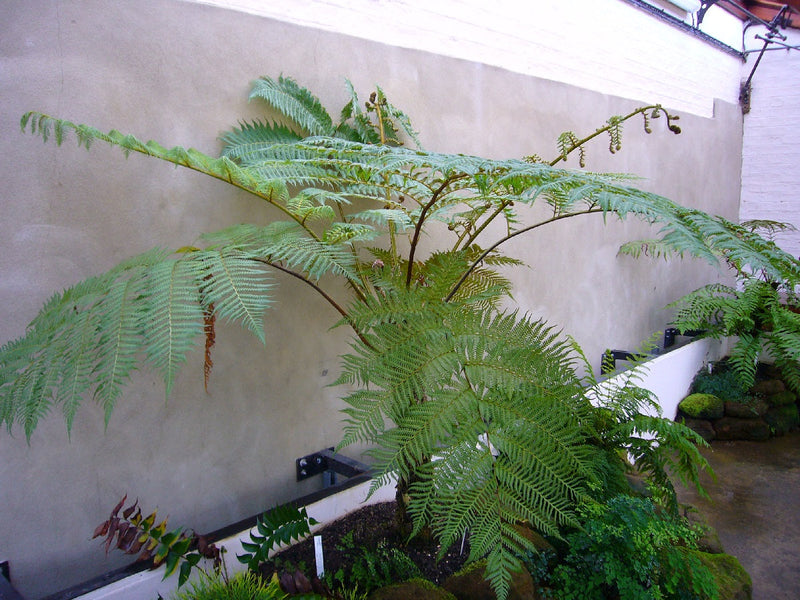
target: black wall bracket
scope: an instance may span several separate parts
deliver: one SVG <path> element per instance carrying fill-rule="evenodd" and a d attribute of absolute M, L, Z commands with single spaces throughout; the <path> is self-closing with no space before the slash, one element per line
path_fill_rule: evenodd
<path fill-rule="evenodd" d="M 322 473 L 330 471 L 349 478 L 368 473 L 370 470 L 369 466 L 356 460 L 341 455 L 334 452 L 334 448 L 332 447 L 296 459 L 296 480 L 301 481 Z"/>

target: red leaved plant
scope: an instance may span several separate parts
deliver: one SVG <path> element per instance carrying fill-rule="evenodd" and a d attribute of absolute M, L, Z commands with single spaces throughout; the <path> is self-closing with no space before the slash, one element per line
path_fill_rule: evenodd
<path fill-rule="evenodd" d="M 201 558 L 212 559 L 214 570 L 219 571 L 224 550 L 211 543 L 204 537 L 190 530 L 179 527 L 167 532 L 167 517 L 157 523 L 157 510 L 144 517 L 137 500 L 132 504 L 123 510 L 127 497 L 126 494 L 112 510 L 108 519 L 99 525 L 94 531 L 93 538 L 105 537 L 104 545 L 106 554 L 113 548 L 131 555 L 138 555 L 137 560 L 152 560 L 152 569 L 165 565 L 164 579 L 174 573 L 180 563 L 179 588 L 188 578 L 192 568 L 197 566 Z"/>

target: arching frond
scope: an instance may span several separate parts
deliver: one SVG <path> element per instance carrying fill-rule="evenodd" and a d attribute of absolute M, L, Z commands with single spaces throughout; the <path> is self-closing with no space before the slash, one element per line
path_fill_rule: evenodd
<path fill-rule="evenodd" d="M 270 304 L 271 286 L 265 278 L 263 265 L 237 247 L 217 247 L 212 250 L 180 252 L 176 255 L 157 249 L 124 262 L 105 274 L 84 281 L 52 297 L 31 324 L 25 336 L 0 348 L 0 420 L 10 430 L 16 422 L 22 425 L 28 438 L 39 420 L 55 405 L 61 405 L 69 430 L 79 403 L 89 394 L 104 406 L 107 421 L 132 372 L 138 368 L 142 357 L 162 376 L 168 395 L 177 372 L 198 338 L 204 334 L 204 311 L 213 311 L 223 318 L 238 322 L 252 331 L 264 342 L 262 312 Z"/>
<path fill-rule="evenodd" d="M 263 77 L 253 82 L 251 88 L 250 99 L 257 98 L 263 100 L 283 115 L 288 118 L 300 129 L 304 136 L 334 136 L 335 127 L 329 114 L 317 97 L 306 89 L 300 86 L 291 78 L 281 76 L 276 80 L 270 77 Z"/>
<path fill-rule="evenodd" d="M 220 139 L 224 144 L 222 155 L 243 164 L 247 164 L 251 157 L 258 157 L 265 148 L 272 144 L 299 141 L 303 137 L 285 125 L 268 123 L 258 120 L 250 122 L 240 122 L 239 127 L 221 135 Z"/>

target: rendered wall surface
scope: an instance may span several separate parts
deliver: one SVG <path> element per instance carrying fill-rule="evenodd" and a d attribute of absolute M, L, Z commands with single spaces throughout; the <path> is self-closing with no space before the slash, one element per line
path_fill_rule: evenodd
<path fill-rule="evenodd" d="M 0 323 L 0 343 L 17 338 L 52 292 L 107 269 L 124 258 L 156 246 L 177 247 L 195 242 L 201 233 L 245 221 L 265 223 L 276 216 L 255 201 L 203 176 L 96 144 L 89 153 L 69 141 L 61 148 L 19 132 L 19 116 L 35 109 L 107 130 L 113 128 L 168 145 L 192 146 L 212 154 L 219 151 L 218 135 L 240 119 L 260 116 L 260 106 L 246 101 L 250 81 L 263 74 L 295 76 L 335 111 L 346 101 L 343 80 L 348 76 L 364 98 L 376 83 L 411 116 L 427 149 L 499 157 L 555 154 L 555 137 L 564 130 L 591 132 L 611 114 L 625 114 L 640 102 L 481 64 L 313 29 L 219 8 L 171 0 L 83 0 L 79 1 L 11 0 L 0 4 L 0 245 L 0 300 L 6 313 Z M 22 432 L 0 433 L 0 560 L 10 561 L 15 586 L 35 599 L 127 562 L 121 557 L 106 557 L 90 533 L 123 494 L 138 497 L 146 509 L 158 508 L 173 524 L 209 531 L 310 491 L 319 482 L 294 483 L 294 459 L 339 441 L 338 389 L 327 387 L 338 374 L 338 355 L 346 350 L 347 331 L 328 331 L 338 315 L 300 284 L 278 276 L 277 308 L 267 317 L 267 346 L 230 327 L 219 327 L 209 394 L 203 391 L 201 356 L 185 366 L 167 402 L 162 384 L 146 371 L 135 377 L 104 430 L 102 411 L 88 400 L 78 412 L 70 440 L 58 411 L 42 421 L 28 446 Z M 604 347 L 633 348 L 670 319 L 662 307 L 682 294 L 725 275 L 699 262 L 667 263 L 616 257 L 620 242 L 650 234 L 644 225 L 587 219 L 562 224 L 506 249 L 524 255 L 531 268 L 515 272 L 516 298 L 522 309 L 545 317 L 577 338 L 596 367 Z M 598 171 L 632 172 L 644 178 L 638 184 L 691 206 L 737 218 L 742 120 L 737 105 L 716 101 L 713 118 L 682 114 L 683 135 L 673 136 L 659 123 L 649 137 L 633 122 L 626 127 L 622 151 L 611 157 L 603 139 L 589 147 L 588 168 Z"/>
<path fill-rule="evenodd" d="M 800 230 L 800 145 L 796 142 L 800 136 L 800 50 L 767 50 L 753 75 L 750 111 L 744 118 L 741 219 L 768 219 L 791 223 Z M 779 234 L 775 239 L 784 250 L 796 257 L 800 257 L 800 231 Z M 747 31 L 747 49 L 761 50 L 763 43 L 753 37 L 757 34 L 764 36 L 765 28 L 753 27 Z M 800 33 L 796 30 L 782 31 L 789 38 L 784 42 L 791 46 L 800 46 Z M 743 67 L 743 79 L 747 79 L 754 66 L 758 53 L 753 53 Z"/>

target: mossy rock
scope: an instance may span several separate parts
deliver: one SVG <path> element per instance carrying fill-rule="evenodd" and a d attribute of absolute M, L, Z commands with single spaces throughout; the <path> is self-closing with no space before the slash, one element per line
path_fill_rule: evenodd
<path fill-rule="evenodd" d="M 718 587 L 718 600 L 752 600 L 752 582 L 749 575 L 735 557 L 727 554 L 711 554 L 695 550 L 687 550 L 692 554 L 697 557 L 704 566 L 709 569 Z"/>
<path fill-rule="evenodd" d="M 713 441 L 716 437 L 715 429 L 709 420 L 704 419 L 683 418 L 679 420 L 687 427 L 702 437 L 707 442 Z"/>
<path fill-rule="evenodd" d="M 514 524 L 514 529 L 523 537 L 529 541 L 539 552 L 555 552 L 554 546 L 539 533 L 528 524 Z"/>
<path fill-rule="evenodd" d="M 772 429 L 775 435 L 783 435 L 787 433 L 800 425 L 800 413 L 796 404 L 791 404 L 787 405 L 783 405 L 770 408 L 764 416 L 764 419 Z"/>
<path fill-rule="evenodd" d="M 752 393 L 764 396 L 770 396 L 782 392 L 786 389 L 784 383 L 779 379 L 765 379 L 756 382 L 751 389 Z"/>
<path fill-rule="evenodd" d="M 717 532 L 708 522 L 702 513 L 694 505 L 685 505 L 683 508 L 683 513 L 690 525 L 699 529 L 701 535 L 697 542 L 698 549 L 709 554 L 720 554 L 724 553 L 724 549 L 720 540 Z"/>
<path fill-rule="evenodd" d="M 734 440 L 765 441 L 771 437 L 771 429 L 769 424 L 762 418 L 752 419 L 748 419 L 732 417 L 724 417 L 715 421 L 714 426 L 717 440 Z"/>
<path fill-rule="evenodd" d="M 771 407 L 780 407 L 795 404 L 797 401 L 797 396 L 792 392 L 788 390 L 785 390 L 766 397 L 766 403 Z"/>
<path fill-rule="evenodd" d="M 454 595 L 457 600 L 496 600 L 497 597 L 490 584 L 485 578 L 486 559 L 470 563 L 461 571 L 451 576 L 444 582 L 443 587 Z M 512 579 L 507 600 L 541 600 L 539 591 L 530 573 L 524 570 L 512 573 Z"/>
<path fill-rule="evenodd" d="M 680 411 L 689 417 L 699 419 L 716 419 L 724 416 L 724 401 L 713 394 L 695 393 L 688 396 L 681 401 L 678 407 Z"/>
<path fill-rule="evenodd" d="M 447 591 L 424 579 L 415 578 L 408 581 L 387 586 L 374 591 L 369 597 L 369 600 L 405 600 L 412 598 L 415 600 L 457 600 L 455 596 Z"/>
<path fill-rule="evenodd" d="M 744 402 L 725 402 L 725 415 L 730 417 L 745 418 L 757 418 L 763 416 L 766 412 L 769 406 L 763 399 L 752 397 Z"/>

